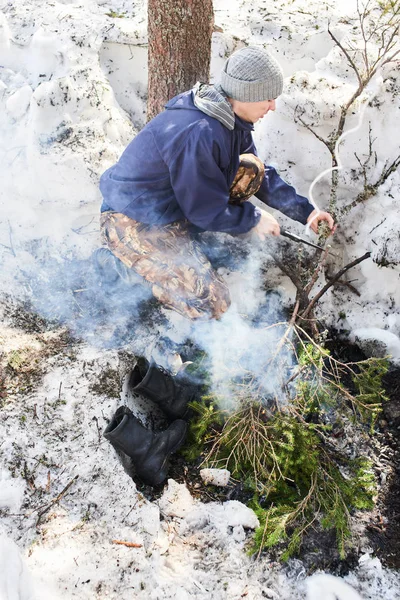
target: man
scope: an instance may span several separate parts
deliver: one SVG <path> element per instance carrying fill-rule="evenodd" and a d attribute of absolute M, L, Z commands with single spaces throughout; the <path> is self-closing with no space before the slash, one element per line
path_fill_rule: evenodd
<path fill-rule="evenodd" d="M 231 304 L 226 284 L 213 268 L 197 239 L 199 233 L 209 231 L 238 235 L 252 231 L 262 240 L 268 235 L 280 235 L 279 225 L 275 218 L 247 201 L 253 194 L 269 206 L 304 224 L 309 223 L 315 232 L 320 221 L 326 221 L 331 229 L 335 225 L 330 214 L 317 210 L 303 197 L 281 179 L 272 167 L 265 166 L 258 157 L 252 138 L 253 124 L 275 108 L 275 100 L 283 91 L 283 76 L 279 65 L 263 48 L 247 47 L 235 52 L 226 62 L 222 71 L 220 84 L 216 86 L 198 84 L 191 90 L 175 97 L 167 103 L 166 110 L 147 124 L 128 146 L 117 163 L 102 175 L 100 186 L 104 199 L 102 207 L 101 226 L 104 245 L 129 269 L 133 270 L 151 285 L 154 296 L 164 305 L 191 319 L 220 318 Z"/>

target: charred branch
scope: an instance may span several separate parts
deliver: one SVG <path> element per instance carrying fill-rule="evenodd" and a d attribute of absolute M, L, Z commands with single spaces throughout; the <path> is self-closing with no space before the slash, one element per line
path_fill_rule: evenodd
<path fill-rule="evenodd" d="M 356 259 L 341 269 L 337 274 L 333 276 L 327 284 L 321 289 L 311 301 L 306 310 L 302 313 L 301 318 L 307 318 L 313 309 L 316 304 L 325 293 L 333 286 L 335 282 L 339 279 L 351 268 L 355 266 L 363 261 L 371 257 L 371 252 L 367 252 L 362 256 Z"/>

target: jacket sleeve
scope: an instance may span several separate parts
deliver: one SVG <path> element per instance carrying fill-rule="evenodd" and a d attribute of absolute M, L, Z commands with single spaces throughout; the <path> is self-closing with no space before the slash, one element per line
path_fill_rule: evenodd
<path fill-rule="evenodd" d="M 314 209 L 314 206 L 309 202 L 307 198 L 297 194 L 295 188 L 284 182 L 273 167 L 265 165 L 265 177 L 258 191 L 255 196 L 264 203 L 273 208 L 278 210 L 293 220 L 298 221 L 305 225 L 308 217 Z M 251 134 L 249 134 L 245 139 L 241 149 L 241 153 L 251 153 L 258 156 Z"/>
<path fill-rule="evenodd" d="M 172 187 L 178 203 L 183 213 L 189 222 L 206 231 L 215 231 L 233 234 L 246 233 L 257 224 L 260 218 L 260 212 L 251 202 L 246 202 L 239 206 L 229 204 L 229 190 L 227 180 L 218 163 L 219 149 L 211 130 L 206 125 L 202 127 L 198 126 L 189 133 L 182 146 L 171 160 L 169 167 Z"/>

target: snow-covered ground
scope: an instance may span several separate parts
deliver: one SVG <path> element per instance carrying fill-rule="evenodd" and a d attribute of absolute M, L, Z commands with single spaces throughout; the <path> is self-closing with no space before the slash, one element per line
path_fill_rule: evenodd
<path fill-rule="evenodd" d="M 305 570 L 295 560 L 288 569 L 261 558 L 255 562 L 246 555 L 244 544 L 256 521 L 253 513 L 240 503 L 204 504 L 192 498 L 184 486 L 171 480 L 159 502 L 146 501 L 123 471 L 101 434 L 107 420 L 121 401 L 132 403 L 124 391 L 114 397 L 95 388 L 100 378 L 123 382 L 130 365 L 126 355 L 118 350 L 115 335 L 129 322 L 118 315 L 120 306 L 108 306 L 107 327 L 87 322 L 77 286 L 71 294 L 70 283 L 82 279 L 80 268 L 98 245 L 99 176 L 117 157 L 144 122 L 147 73 L 146 3 L 123 0 L 4 1 L 0 2 L 0 234 L 1 292 L 21 302 L 28 300 L 40 313 L 71 324 L 72 314 L 79 324 L 75 330 L 86 339 L 71 346 L 57 327 L 52 335 L 18 330 L 6 314 L 0 333 L 0 353 L 38 359 L 38 385 L 25 388 L 19 383 L 2 408 L 1 432 L 0 511 L 2 515 L 0 553 L 0 598 L 102 598 L 293 599 L 306 597 Z M 257 125 L 255 137 L 261 156 L 307 196 L 310 184 L 331 162 L 326 147 L 294 120 L 295 107 L 305 108 L 304 118 L 322 136 L 327 136 L 337 122 L 339 105 L 353 93 L 355 81 L 327 32 L 328 20 L 336 36 L 351 36 L 356 2 L 254 1 L 214 1 L 217 28 L 213 42 L 212 76 L 214 80 L 226 56 L 243 43 L 265 44 L 283 65 L 286 88 L 275 111 Z M 327 324 L 352 332 L 353 337 L 371 348 L 370 338 L 379 349 L 400 360 L 400 301 L 399 172 L 393 173 L 375 196 L 342 217 L 334 245 L 337 258 L 331 272 L 370 250 L 374 256 L 349 272 L 360 297 L 344 286 L 326 294 L 318 312 Z M 370 122 L 376 157 L 370 176 L 373 182 L 378 178 L 386 161 L 393 161 L 400 152 L 395 128 L 400 104 L 398 63 L 380 71 L 365 94 L 370 101 L 365 111 L 360 104 L 347 125 L 354 128 L 363 116 L 359 129 L 341 144 L 339 207 L 347 206 L 361 189 L 361 181 L 354 177 L 355 151 L 362 160 L 368 152 L 368 128 Z M 248 319 L 265 299 L 258 277 L 263 250 L 255 252 L 241 275 L 227 275 L 235 304 L 227 321 L 192 332 L 213 358 L 216 376 L 223 366 L 234 370 L 245 356 L 258 363 L 275 336 L 251 329 Z M 399 575 L 383 568 L 365 547 L 359 567 L 345 579 L 365 598 L 399 598 Z M 157 324 L 143 326 L 123 347 L 132 353 L 154 353 L 161 334 L 179 342 L 191 333 L 187 321 L 165 314 Z M 293 299 L 293 289 L 275 268 L 268 275 L 281 296 L 268 302 L 270 321 L 280 319 L 279 303 Z M 309 587 L 309 598 L 332 598 L 332 581 L 314 579 Z M 313 195 L 321 208 L 326 208 L 329 193 L 328 176 L 317 185 Z M 279 216 L 281 223 L 304 235 L 302 227 Z M 135 543 L 138 548 L 114 544 L 113 539 Z M 51 502 L 71 484 L 57 502 Z M 39 512 L 48 508 L 38 523 Z"/>
<path fill-rule="evenodd" d="M 159 500 L 149 501 L 137 489 L 118 463 L 111 447 L 101 435 L 109 416 L 122 401 L 137 410 L 126 388 L 126 375 L 133 360 L 115 350 L 100 350 L 83 343 L 69 342 L 63 329 L 44 333 L 24 333 L 17 328 L 1 328 L 0 337 L 4 353 L 18 352 L 27 365 L 36 358 L 35 367 L 42 373 L 43 381 L 36 389 L 23 393 L 21 381 L 17 382 L 2 411 L 1 432 L 0 510 L 3 518 L 0 533 L 0 599 L 5 600 L 93 598 L 209 599 L 304 599 L 309 584 L 309 600 L 329 599 L 331 591 L 343 583 L 307 578 L 301 561 L 292 561 L 285 568 L 265 558 L 251 559 L 246 554 L 245 543 L 257 523 L 257 518 L 251 510 L 237 501 L 203 503 L 192 496 L 186 486 L 170 480 Z M 378 559 L 369 556 L 365 546 L 358 569 L 343 579 L 364 598 L 394 600 L 398 597 L 399 575 L 382 567 Z M 134 547 L 122 546 L 114 541 L 130 542 Z M 340 598 L 359 598 L 348 593 Z M 43 357 L 43 346 L 47 346 L 47 356 Z"/>

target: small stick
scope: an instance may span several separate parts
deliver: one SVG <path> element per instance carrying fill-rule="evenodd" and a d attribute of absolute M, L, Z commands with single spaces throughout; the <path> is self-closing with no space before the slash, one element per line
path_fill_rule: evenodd
<path fill-rule="evenodd" d="M 310 242 L 309 241 L 286 230 L 281 230 L 280 235 L 287 238 L 292 240 L 298 243 L 302 243 L 319 250 L 322 252 L 326 252 L 326 249 L 323 247 Z M 331 254 L 331 255 L 337 257 L 337 255 L 330 252 L 328 253 Z"/>
<path fill-rule="evenodd" d="M 287 387 L 289 384 L 290 383 L 301 374 L 301 372 L 305 370 L 308 366 L 309 365 L 304 365 L 294 373 L 291 376 L 286 382 L 283 387 Z"/>
<path fill-rule="evenodd" d="M 50 491 L 51 481 L 51 476 L 50 471 L 49 469 L 47 476 L 47 482 L 45 490 L 48 493 Z"/>
<path fill-rule="evenodd" d="M 300 300 L 297 300 L 294 308 L 293 313 L 287 327 L 285 333 L 281 339 L 272 358 L 268 361 L 267 366 L 276 358 L 288 338 L 296 320 L 300 304 Z"/>
<path fill-rule="evenodd" d="M 265 525 L 263 531 L 262 539 L 257 555 L 256 560 L 260 559 L 261 554 L 264 547 L 265 538 L 269 523 L 269 514 L 267 513 Z M 273 502 L 271 505 L 271 508 L 273 508 Z"/>
<path fill-rule="evenodd" d="M 36 524 L 36 528 L 40 523 L 41 519 L 43 515 L 47 513 L 53 506 L 59 502 L 73 484 L 79 477 L 79 475 L 76 475 L 63 489 L 58 495 L 56 498 L 55 498 L 46 506 L 38 513 L 38 518 Z"/>
<path fill-rule="evenodd" d="M 131 548 L 141 548 L 142 546 L 142 544 L 131 542 L 119 540 L 112 540 L 113 545 L 114 544 L 121 545 Z"/>
<path fill-rule="evenodd" d="M 99 422 L 97 417 L 95 415 L 93 418 L 94 422 L 95 421 L 97 429 L 98 434 L 98 438 L 99 444 L 101 443 L 102 439 L 102 430 L 100 426 L 99 427 Z"/>
<path fill-rule="evenodd" d="M 377 225 L 374 227 L 373 227 L 369 233 L 370 234 L 387 220 L 387 217 L 384 217 L 382 221 Z"/>

